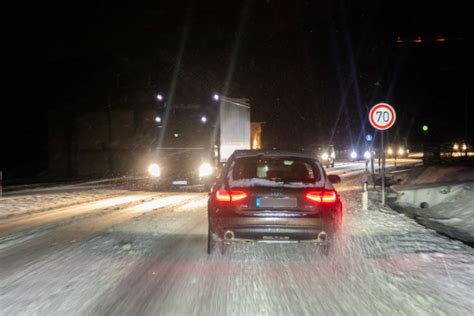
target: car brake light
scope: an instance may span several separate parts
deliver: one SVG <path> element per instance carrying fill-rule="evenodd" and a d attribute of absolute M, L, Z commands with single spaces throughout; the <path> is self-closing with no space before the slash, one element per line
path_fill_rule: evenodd
<path fill-rule="evenodd" d="M 221 189 L 216 192 L 216 200 L 222 202 L 229 202 L 231 201 L 231 197 L 230 192 L 229 192 L 225 190 Z"/>
<path fill-rule="evenodd" d="M 247 198 L 247 193 L 243 191 L 234 190 L 230 190 L 230 191 L 223 189 L 221 189 L 216 192 L 216 200 L 220 202 L 235 202 L 240 201 L 246 198 Z"/>
<path fill-rule="evenodd" d="M 306 193 L 305 197 L 311 201 L 317 203 L 332 203 L 336 202 L 337 198 L 336 192 L 331 190 L 332 191 L 313 191 Z"/>

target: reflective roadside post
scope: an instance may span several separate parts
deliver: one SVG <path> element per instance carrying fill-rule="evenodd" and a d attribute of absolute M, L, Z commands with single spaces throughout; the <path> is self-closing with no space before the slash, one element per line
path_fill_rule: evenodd
<path fill-rule="evenodd" d="M 368 176 L 366 172 L 363 177 L 363 184 L 362 203 L 362 210 L 367 211 L 368 209 Z"/>
<path fill-rule="evenodd" d="M 369 112 L 369 120 L 372 126 L 377 129 L 381 131 L 381 153 L 382 157 L 381 180 L 382 206 L 385 206 L 385 162 L 384 139 L 384 131 L 388 129 L 394 125 L 396 118 L 396 113 L 393 107 L 387 103 L 379 103 L 374 105 Z"/>

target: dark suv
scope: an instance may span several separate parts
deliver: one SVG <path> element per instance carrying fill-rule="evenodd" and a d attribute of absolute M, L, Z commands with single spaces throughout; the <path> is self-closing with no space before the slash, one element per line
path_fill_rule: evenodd
<path fill-rule="evenodd" d="M 342 204 L 338 194 L 332 185 L 341 181 L 340 177 L 336 175 L 326 176 L 324 170 L 312 152 L 286 151 L 273 150 L 267 151 L 243 150 L 245 151 L 235 151 L 226 164 L 212 190 L 208 203 L 208 218 L 209 222 L 208 241 L 208 253 L 211 253 L 218 244 L 223 252 L 227 245 L 238 241 L 308 242 L 316 244 L 324 254 L 328 253 L 330 243 L 342 220 Z"/>

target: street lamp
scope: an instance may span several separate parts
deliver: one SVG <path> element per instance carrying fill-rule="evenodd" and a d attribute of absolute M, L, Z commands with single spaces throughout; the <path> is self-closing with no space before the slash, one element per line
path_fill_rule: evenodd
<path fill-rule="evenodd" d="M 163 100 L 163 96 L 161 94 L 157 94 L 156 98 L 157 98 L 158 101 L 162 101 Z"/>
<path fill-rule="evenodd" d="M 201 122 L 204 123 L 208 122 L 207 121 L 207 117 L 206 116 L 202 116 L 201 118 Z"/>
<path fill-rule="evenodd" d="M 218 101 L 220 97 L 219 96 L 218 94 L 214 94 L 213 97 L 214 100 L 217 101 Z"/>

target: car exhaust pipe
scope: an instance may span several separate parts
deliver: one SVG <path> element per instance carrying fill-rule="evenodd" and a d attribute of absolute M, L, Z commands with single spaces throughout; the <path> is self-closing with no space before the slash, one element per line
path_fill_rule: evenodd
<path fill-rule="evenodd" d="M 235 237 L 233 232 L 229 230 L 227 230 L 224 234 L 224 239 L 227 240 L 233 240 Z"/>
<path fill-rule="evenodd" d="M 318 241 L 319 241 L 323 242 L 327 240 L 327 235 L 325 231 L 321 231 L 318 235 L 317 237 Z"/>

